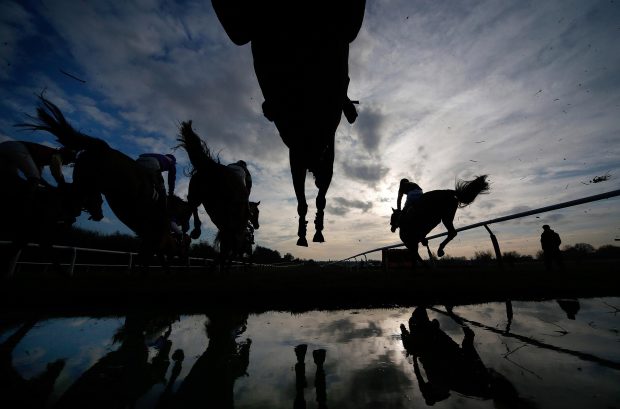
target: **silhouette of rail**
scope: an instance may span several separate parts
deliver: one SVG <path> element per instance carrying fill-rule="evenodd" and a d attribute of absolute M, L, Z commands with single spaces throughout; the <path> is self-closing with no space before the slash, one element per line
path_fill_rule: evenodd
<path fill-rule="evenodd" d="M 468 230 L 480 227 L 485 227 L 491 236 L 496 254 L 496 257 L 501 258 L 499 251 L 499 246 L 495 237 L 489 228 L 488 225 L 516 219 L 528 216 L 587 203 L 620 196 L 620 189 L 608 192 L 565 202 L 513 214 L 472 224 L 467 226 L 461 227 L 456 229 L 457 232 Z M 322 266 L 332 265 L 348 261 L 368 254 L 393 248 L 404 247 L 402 242 L 365 251 L 343 259 L 322 264 Z M 441 233 L 426 237 L 427 240 L 435 239 L 447 235 L 447 232 Z"/>
<path fill-rule="evenodd" d="M 61 265 L 68 268 L 68 274 L 73 275 L 76 267 L 118 268 L 127 268 L 129 271 L 132 267 L 134 258 L 139 254 L 136 252 L 132 252 L 116 250 L 99 249 L 60 245 L 53 245 L 52 248 L 56 250 L 67 250 L 71 251 L 71 259 L 69 263 L 61 263 Z M 80 252 L 85 253 L 89 253 L 120 255 L 126 256 L 127 262 L 122 264 L 82 263 L 77 263 L 77 257 Z M 259 269 L 273 269 L 297 267 L 303 264 L 291 262 L 283 262 L 270 264 L 233 261 L 233 267 L 246 267 L 250 266 Z M 211 263 L 215 262 L 213 258 L 189 257 L 189 264 L 185 265 L 172 265 L 171 268 L 203 268 Z M 32 265 L 51 266 L 50 262 L 21 261 L 17 259 L 13 261 L 13 265 L 8 274 L 9 278 L 13 275 L 18 265 Z M 11 241 L 0 241 L 0 245 L 10 245 Z M 27 247 L 38 247 L 38 245 L 30 242 Z"/>

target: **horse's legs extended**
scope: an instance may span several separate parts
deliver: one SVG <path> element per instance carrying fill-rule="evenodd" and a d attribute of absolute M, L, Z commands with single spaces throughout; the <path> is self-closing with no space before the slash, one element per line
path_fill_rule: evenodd
<path fill-rule="evenodd" d="M 306 168 L 299 153 L 292 148 L 289 152 L 290 165 L 294 189 L 298 204 L 297 211 L 299 217 L 298 238 L 297 245 L 307 247 L 308 245 L 306 237 L 306 228 L 307 222 L 305 218 L 308 208 L 305 196 L 305 191 L 304 191 L 306 175 Z"/>
<path fill-rule="evenodd" d="M 315 176 L 315 184 L 318 189 L 318 193 L 316 199 L 316 205 L 317 211 L 314 223 L 315 225 L 315 234 L 313 238 L 313 242 L 325 242 L 322 232 L 324 219 L 324 211 L 326 204 L 326 195 L 332 180 L 333 172 L 334 150 L 333 144 L 326 148 L 326 149 L 325 155 L 322 159 L 317 173 Z"/>
<path fill-rule="evenodd" d="M 197 205 L 193 207 L 193 212 L 192 210 L 193 217 L 194 227 L 190 234 L 191 239 L 197 239 L 200 237 L 201 231 L 201 221 L 198 214 L 198 205 Z"/>
<path fill-rule="evenodd" d="M 415 272 L 417 264 L 419 262 L 424 265 L 424 261 L 419 254 L 418 249 L 418 243 L 414 241 L 404 241 L 404 243 L 407 248 L 410 252 L 411 258 L 411 270 Z M 402 235 L 401 238 L 402 240 Z"/>
<path fill-rule="evenodd" d="M 447 236 L 445 240 L 441 243 L 438 249 L 437 254 L 440 258 L 445 254 L 443 249 L 457 234 L 453 224 L 453 220 L 456 212 L 456 205 L 454 208 L 449 210 L 446 215 L 442 217 L 442 221 L 447 230 Z"/>

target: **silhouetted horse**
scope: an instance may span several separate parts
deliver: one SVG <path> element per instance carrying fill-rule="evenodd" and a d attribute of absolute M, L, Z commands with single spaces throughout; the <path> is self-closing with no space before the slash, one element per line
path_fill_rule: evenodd
<path fill-rule="evenodd" d="M 67 184 L 62 188 L 40 187 L 32 191 L 25 180 L 16 175 L 4 172 L 0 165 L 0 184 L 6 192 L 0 200 L 0 239 L 7 239 L 11 241 L 9 249 L 3 249 L 3 258 L 1 266 L 2 274 L 13 274 L 15 267 L 15 262 L 28 243 L 38 243 L 43 252 L 46 259 L 51 259 L 53 267 L 57 273 L 62 273 L 60 262 L 52 247 L 54 241 L 60 233 L 71 225 L 74 220 L 73 215 L 76 211 L 79 215 L 80 208 L 72 209 L 73 204 L 71 197 L 72 184 Z"/>
<path fill-rule="evenodd" d="M 322 234 L 326 194 L 331 182 L 333 171 L 335 134 L 343 111 L 349 122 L 353 123 L 357 115 L 354 106 L 347 96 L 349 44 L 355 39 L 361 27 L 364 14 L 365 0 L 316 1 L 310 3 L 283 0 L 267 2 L 249 2 L 238 0 L 211 0 L 219 19 L 230 39 L 239 46 L 251 42 L 255 71 L 264 97 L 263 112 L 267 119 L 274 122 L 283 141 L 289 149 L 289 159 L 295 193 L 298 204 L 299 225 L 297 245 L 307 246 L 305 217 L 308 209 L 304 190 L 306 171 L 312 172 L 317 186 L 315 229 L 314 242 L 324 242 Z"/>
<path fill-rule="evenodd" d="M 400 227 L 400 238 L 409 250 L 414 253 L 413 266 L 416 261 L 423 261 L 418 253 L 418 243 L 422 242 L 426 245 L 425 236 L 442 221 L 448 232 L 447 238 L 440 245 L 436 254 L 441 258 L 444 254 L 444 248 L 457 234 L 453 225 L 453 221 L 457 208 L 466 206 L 472 203 L 479 194 L 488 192 L 489 188 L 486 175 L 481 175 L 470 181 L 457 180 L 454 190 L 437 190 L 424 193 L 403 215 L 401 210 L 394 209 L 390 221 L 392 233 Z"/>
<path fill-rule="evenodd" d="M 220 243 L 220 252 L 217 263 L 223 268 L 228 261 L 243 248 L 250 216 L 247 190 L 243 182 L 233 170 L 212 158 L 208 147 L 192 129 L 192 121 L 182 123 L 180 133 L 180 146 L 186 150 L 193 168 L 191 172 L 188 195 L 188 202 L 192 208 L 197 208 L 201 203 L 212 221 L 218 229 L 218 235 Z M 194 222 L 195 226 L 199 225 Z"/>
<path fill-rule="evenodd" d="M 76 151 L 81 151 L 76 160 L 73 172 L 73 181 L 74 193 L 87 209 L 93 220 L 98 221 L 104 217 L 101 208 L 102 201 L 101 194 L 105 196 L 110 207 L 119 220 L 136 233 L 142 240 L 140 254 L 143 267 L 148 265 L 153 253 L 158 253 L 163 266 L 168 267 L 160 247 L 169 233 L 169 222 L 163 202 L 157 195 L 152 179 L 146 170 L 133 159 L 117 150 L 113 149 L 103 140 L 89 136 L 77 131 L 67 122 L 59 108 L 45 98 L 39 97 L 42 103 L 37 109 L 38 123 L 19 125 L 28 129 L 48 131 L 57 137 L 58 141 L 65 146 Z"/>

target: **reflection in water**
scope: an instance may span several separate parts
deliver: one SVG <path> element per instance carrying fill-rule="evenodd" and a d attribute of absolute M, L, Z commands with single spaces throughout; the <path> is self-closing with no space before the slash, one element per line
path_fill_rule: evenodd
<path fill-rule="evenodd" d="M 124 324 L 114 336 L 114 341 L 121 344 L 118 349 L 104 356 L 78 378 L 60 398 L 55 405 L 56 408 L 123 408 L 135 406 L 138 399 L 146 393 L 154 384 L 165 381 L 165 377 L 169 364 L 168 356 L 172 343 L 168 340 L 171 330 L 172 317 L 150 317 L 144 314 L 134 313 L 127 316 Z M 166 327 L 169 329 L 159 338 L 154 345 L 158 352 L 149 364 L 148 360 L 148 349 L 145 338 L 147 334 L 157 332 Z"/>
<path fill-rule="evenodd" d="M 307 382 L 305 374 L 305 356 L 307 349 L 307 344 L 302 344 L 295 347 L 295 351 L 297 362 L 295 365 L 296 385 L 296 393 L 294 403 L 294 409 L 306 409 L 306 403 L 304 394 L 304 390 L 307 386 Z"/>
<path fill-rule="evenodd" d="M 307 382 L 305 374 L 305 355 L 307 351 L 307 344 L 300 344 L 294 349 L 297 360 L 295 365 L 296 385 L 296 393 L 293 407 L 296 409 L 306 409 L 306 404 L 304 390 L 307 386 Z M 326 349 L 316 349 L 312 354 L 316 369 L 314 385 L 316 392 L 316 401 L 319 409 L 327 409 L 326 379 L 324 365 L 326 354 Z"/>
<path fill-rule="evenodd" d="M 206 330 L 209 342 L 205 352 L 198 358 L 190 371 L 181 384 L 172 401 L 172 408 L 196 408 L 200 407 L 229 408 L 234 408 L 234 384 L 237 378 L 246 374 L 249 362 L 250 347 L 252 343 L 251 339 L 238 343 L 236 338 L 246 331 L 248 314 L 244 313 L 218 311 L 208 314 L 209 319 L 206 325 Z"/>
<path fill-rule="evenodd" d="M 573 299 L 559 299 L 556 300 L 558 304 L 565 313 L 568 319 L 575 320 L 577 314 L 580 308 L 579 300 Z"/>
<path fill-rule="evenodd" d="M 568 314 L 556 300 L 538 303 L 517 301 L 467 306 L 412 308 L 307 312 L 302 314 L 270 312 L 253 315 L 236 311 L 209 311 L 204 315 L 182 316 L 156 316 L 134 312 L 123 318 L 63 318 L 37 322 L 23 321 L 16 325 L 0 322 L 1 379 L 0 407 L 158 408 L 162 409 L 204 407 L 231 408 L 356 408 L 365 407 L 418 408 L 433 404 L 437 407 L 485 408 L 492 407 L 620 407 L 619 298 L 568 300 L 574 314 Z"/>
<path fill-rule="evenodd" d="M 460 346 L 441 329 L 438 319 L 430 320 L 424 307 L 417 307 L 409 320 L 409 330 L 401 323 L 402 341 L 407 353 L 413 357 L 414 372 L 421 392 L 427 405 L 433 405 L 448 398 L 451 390 L 467 396 L 482 398 L 517 405 L 514 407 L 523 407 L 527 406 L 525 401 L 519 398 L 516 390 L 510 382 L 499 373 L 485 366 L 474 346 L 474 332 L 467 326 L 462 327 L 464 338 Z M 425 381 L 418 366 L 418 359 L 422 362 L 427 377 Z"/>
<path fill-rule="evenodd" d="M 0 345 L 0 407 L 7 408 L 19 407 L 22 408 L 39 408 L 44 406 L 52 391 L 57 378 L 65 365 L 64 360 L 57 360 L 47 364 L 45 370 L 41 373 L 29 379 L 25 379 L 13 366 L 13 351 L 20 342 L 36 324 L 36 321 L 32 320 L 23 324 L 9 337 Z"/>

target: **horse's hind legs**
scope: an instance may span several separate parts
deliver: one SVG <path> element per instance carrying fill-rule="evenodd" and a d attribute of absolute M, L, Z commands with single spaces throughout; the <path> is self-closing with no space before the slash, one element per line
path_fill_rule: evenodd
<path fill-rule="evenodd" d="M 317 210 L 314 222 L 315 226 L 315 234 L 313 238 L 313 242 L 317 242 L 321 243 L 325 241 L 322 231 L 324 227 L 324 210 L 326 205 L 326 201 L 325 197 L 326 193 L 326 187 L 320 188 L 316 200 L 316 204 Z"/>
<path fill-rule="evenodd" d="M 313 242 L 325 242 L 324 237 L 322 234 L 323 227 L 324 214 L 323 210 L 318 210 L 314 221 L 316 231 L 313 238 Z"/>

